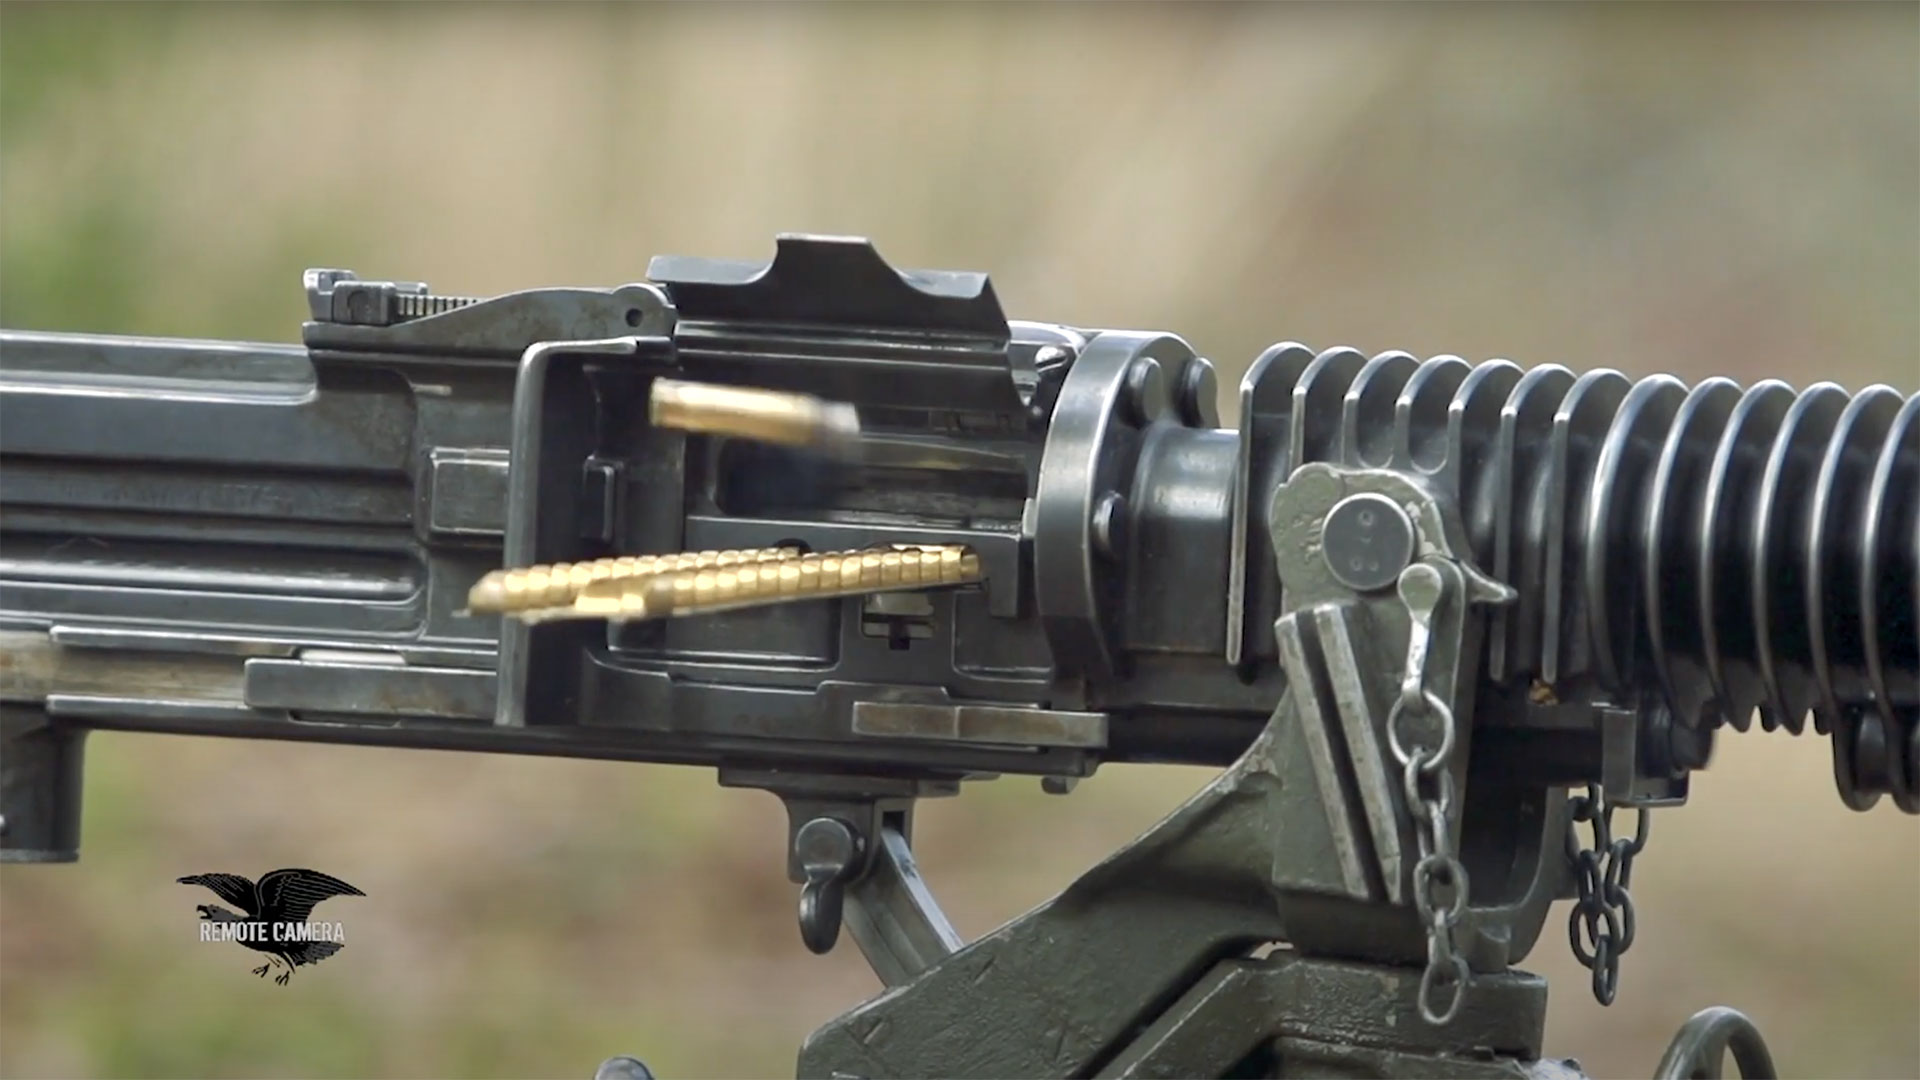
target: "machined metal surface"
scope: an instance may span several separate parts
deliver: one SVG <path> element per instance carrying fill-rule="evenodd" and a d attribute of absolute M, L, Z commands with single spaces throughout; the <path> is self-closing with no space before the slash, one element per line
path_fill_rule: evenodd
<path fill-rule="evenodd" d="M 76 859 L 84 737 L 101 728 L 695 764 L 783 799 L 801 937 L 818 951 L 851 936 L 888 989 L 807 1040 L 801 1076 L 1570 1076 L 1571 1066 L 1541 1057 L 1544 986 L 1519 971 L 1556 899 L 1572 899 L 1571 945 L 1611 1001 L 1637 916 L 1629 889 L 1650 808 L 1681 804 L 1718 731 L 1812 725 L 1827 738 L 1847 805 L 1920 812 L 1920 405 L 1912 390 L 1701 383 L 1280 343 L 1257 358 L 1241 383 L 1238 428 L 1219 427 L 1214 369 L 1177 336 L 1009 321 L 984 274 L 894 270 L 864 240 L 785 235 L 770 262 L 660 257 L 644 283 L 467 298 L 329 269 L 309 272 L 302 347 L 0 331 L 0 854 L 10 862 Z M 993 775 L 1034 775 L 1059 794 L 1107 762 L 1181 762 L 1224 770 L 1194 799 L 1048 903 L 969 944 L 941 916 L 910 850 L 913 803 Z M 1663 1070 L 1711 1069 L 1721 1048 L 1764 1070 L 1750 1026 L 1718 1013 L 1689 1026 Z"/>

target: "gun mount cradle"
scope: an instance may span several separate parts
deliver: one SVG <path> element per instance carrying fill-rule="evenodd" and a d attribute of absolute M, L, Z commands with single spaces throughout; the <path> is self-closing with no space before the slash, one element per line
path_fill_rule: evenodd
<path fill-rule="evenodd" d="M 1719 728 L 1813 726 L 1828 737 L 1843 799 L 1920 809 L 1920 396 L 1670 380 L 1278 344 L 1247 371 L 1236 430 L 1219 426 L 1213 368 L 1177 337 L 1008 321 L 983 275 L 894 271 L 864 241 L 783 236 L 771 264 L 656 258 L 647 284 L 469 298 L 313 270 L 303 347 L 10 332 L 0 336 L 0 842 L 13 862 L 75 859 L 84 733 L 112 729 L 691 763 L 785 801 L 803 941 L 824 953 L 846 929 L 888 989 L 806 1040 L 800 1076 L 1576 1076 L 1577 1065 L 1541 1058 L 1546 986 L 1518 969 L 1557 900 L 1574 899 L 1568 931 L 1605 1003 L 1635 934 L 1630 880 L 1652 807 L 1681 803 Z M 1224 770 L 1189 802 L 1050 901 L 974 943 L 959 940 L 914 867 L 913 804 L 993 774 L 1036 775 L 1058 792 L 1110 761 L 1191 762 Z M 1726 1052 L 1752 1077 L 1772 1070 L 1751 1023 L 1711 1009 L 1683 1028 L 1659 1075 L 1715 1075 Z M 1636 815 L 1632 836 L 1612 834 L 1616 807 Z M 603 1076 L 645 1072 L 616 1058 Z"/>

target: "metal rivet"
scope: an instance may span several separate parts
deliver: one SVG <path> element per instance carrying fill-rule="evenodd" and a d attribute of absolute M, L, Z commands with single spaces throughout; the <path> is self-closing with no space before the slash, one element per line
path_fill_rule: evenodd
<path fill-rule="evenodd" d="M 1120 402 L 1122 417 L 1132 426 L 1144 426 L 1157 420 L 1168 408 L 1168 395 L 1165 375 L 1159 363 L 1150 357 L 1141 357 L 1134 360 L 1127 372 Z"/>
<path fill-rule="evenodd" d="M 1106 492 L 1097 502 L 1092 516 L 1091 527 L 1092 540 L 1096 550 L 1108 559 L 1119 560 L 1125 548 L 1125 531 L 1126 499 L 1117 492 Z"/>
<path fill-rule="evenodd" d="M 1218 381 L 1213 366 L 1205 358 L 1195 358 L 1187 364 L 1181 375 L 1181 382 L 1177 396 L 1178 415 L 1183 423 L 1190 427 L 1211 429 L 1218 426 Z"/>

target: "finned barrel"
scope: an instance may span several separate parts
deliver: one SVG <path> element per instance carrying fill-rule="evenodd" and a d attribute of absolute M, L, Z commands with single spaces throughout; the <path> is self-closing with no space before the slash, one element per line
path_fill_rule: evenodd
<path fill-rule="evenodd" d="M 1552 366 L 1523 370 L 1502 360 L 1472 366 L 1457 358 L 1310 350 L 1290 343 L 1270 349 L 1251 369 L 1244 392 L 1242 432 L 1278 478 L 1311 461 L 1412 470 L 1457 500 L 1479 566 L 1520 593 L 1520 602 L 1496 615 L 1487 647 L 1487 675 L 1496 684 L 1532 686 L 1535 694 L 1632 704 L 1657 691 L 1683 727 L 1747 729 L 1756 712 L 1764 728 L 1802 731 L 1807 717 L 1835 740 L 1837 782 L 1848 803 L 1862 809 L 1887 792 L 1908 812 L 1920 812 L 1920 438 L 1920 400 L 1879 385 L 1851 394 L 1829 383 L 1798 391 L 1776 380 L 1745 388 L 1720 377 L 1690 387 L 1667 375 L 1635 380 L 1608 370 L 1580 375 Z"/>

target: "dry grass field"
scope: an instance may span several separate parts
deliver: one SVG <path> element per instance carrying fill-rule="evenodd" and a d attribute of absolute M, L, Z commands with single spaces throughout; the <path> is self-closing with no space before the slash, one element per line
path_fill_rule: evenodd
<path fill-rule="evenodd" d="M 462 293 L 637 280 L 653 253 L 764 257 L 780 230 L 870 235 L 896 265 L 987 270 L 1016 317 L 1178 331 L 1215 359 L 1228 386 L 1263 345 L 1281 338 L 1620 370 L 1920 387 L 1920 8 L 1910 5 L 1324 6 L 152 6 L 0 5 L 0 321 L 8 327 L 295 339 L 304 266 L 340 266 Z M 723 790 L 702 770 L 99 734 L 90 743 L 83 861 L 0 871 L 0 1073 L 10 1077 L 586 1077 L 602 1057 L 632 1052 L 664 1078 L 789 1076 L 801 1037 L 878 987 L 850 946 L 822 960 L 801 947 L 782 865 L 782 811 L 769 795 Z M 1724 1002 L 1755 1016 L 1788 1076 L 1920 1077 L 1920 824 L 1887 806 L 1855 815 L 1833 794 L 1824 740 L 1757 733 L 1724 739 L 1687 808 L 1659 813 L 1634 881 L 1641 925 L 1616 1006 L 1595 1005 L 1554 920 L 1527 966 L 1555 979 L 1549 1047 L 1604 1077 L 1648 1075 L 1671 1033 L 1697 1008 Z M 1111 768 L 1063 799 L 1007 779 L 924 808 L 921 865 L 964 933 L 979 934 L 1044 898 L 1195 789 L 1204 772 Z M 339 902 L 351 947 L 281 991 L 248 976 L 238 954 L 200 947 L 181 873 L 326 868 L 369 894 Z"/>

